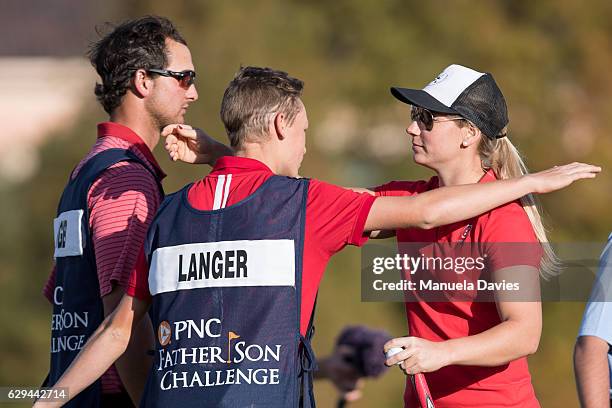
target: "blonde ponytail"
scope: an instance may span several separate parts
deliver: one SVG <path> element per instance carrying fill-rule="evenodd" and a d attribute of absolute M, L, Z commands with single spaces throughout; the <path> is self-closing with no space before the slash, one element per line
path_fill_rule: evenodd
<path fill-rule="evenodd" d="M 482 136 L 478 149 L 482 164 L 484 168 L 493 170 L 498 179 L 507 179 L 516 177 L 527 174 L 528 170 L 522 158 L 520 153 L 507 137 L 503 137 L 496 139 L 491 139 L 483 135 Z M 535 233 L 542 246 L 543 254 L 540 271 L 542 277 L 546 280 L 559 274 L 560 270 L 560 262 L 552 247 L 548 241 L 545 228 L 543 224 L 538 203 L 533 195 L 529 194 L 521 198 L 520 202 L 530 220 Z M 505 127 L 501 133 L 505 136 L 507 130 Z"/>

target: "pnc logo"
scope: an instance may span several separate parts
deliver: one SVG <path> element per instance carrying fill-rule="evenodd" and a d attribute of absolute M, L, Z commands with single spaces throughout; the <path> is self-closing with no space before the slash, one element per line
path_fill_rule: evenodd
<path fill-rule="evenodd" d="M 166 321 L 162 321 L 159 326 L 158 329 L 158 338 L 159 342 L 162 347 L 165 346 L 170 343 L 172 334 L 172 332 L 170 324 Z"/>

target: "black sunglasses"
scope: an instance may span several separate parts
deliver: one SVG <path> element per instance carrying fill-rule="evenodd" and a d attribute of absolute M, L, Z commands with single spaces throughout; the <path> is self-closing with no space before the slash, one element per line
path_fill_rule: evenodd
<path fill-rule="evenodd" d="M 185 70 L 180 72 L 161 69 L 149 69 L 145 72 L 157 74 L 162 76 L 175 78 L 180 84 L 180 86 L 186 89 L 193 85 L 195 81 L 196 76 L 196 72 L 192 70 Z"/>
<path fill-rule="evenodd" d="M 411 120 L 413 121 L 422 123 L 427 131 L 431 131 L 433 128 L 434 122 L 438 122 L 453 121 L 463 120 L 463 117 L 437 118 L 430 110 L 417 106 L 413 106 L 411 110 Z"/>

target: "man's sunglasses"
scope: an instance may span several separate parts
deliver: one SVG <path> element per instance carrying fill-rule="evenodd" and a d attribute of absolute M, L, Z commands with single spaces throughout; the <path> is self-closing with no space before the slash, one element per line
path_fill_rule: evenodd
<path fill-rule="evenodd" d="M 427 131 L 431 131 L 433 128 L 435 122 L 441 122 L 452 121 L 465 120 L 461 117 L 444 117 L 440 118 L 435 116 L 432 112 L 427 109 L 421 107 L 413 106 L 411 110 L 411 120 L 418 123 L 422 123 Z"/>
<path fill-rule="evenodd" d="M 179 82 L 180 86 L 186 89 L 193 85 L 195 81 L 196 76 L 196 72 L 192 70 L 185 70 L 180 72 L 161 69 L 148 69 L 146 73 L 152 73 L 167 77 L 171 77 L 176 79 Z"/>

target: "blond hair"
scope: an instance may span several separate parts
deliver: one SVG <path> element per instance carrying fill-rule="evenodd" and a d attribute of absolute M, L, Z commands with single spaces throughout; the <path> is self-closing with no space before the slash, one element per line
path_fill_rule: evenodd
<path fill-rule="evenodd" d="M 529 172 L 519 151 L 506 136 L 507 132 L 507 126 L 500 133 L 498 138 L 493 139 L 486 137 L 483 133 L 478 148 L 478 152 L 480 156 L 483 168 L 488 169 L 492 169 L 498 179 L 507 179 L 522 176 Z M 548 240 L 545 227 L 544 227 L 540 213 L 540 207 L 538 202 L 532 194 L 528 194 L 519 200 L 531 223 L 536 236 L 542 246 L 543 252 L 540 268 L 540 273 L 543 278 L 547 280 L 552 277 L 557 276 L 560 272 L 560 262 Z"/>
<path fill-rule="evenodd" d="M 254 67 L 241 67 L 226 89 L 222 101 L 220 114 L 232 147 L 241 149 L 246 141 L 255 141 L 266 137 L 270 123 L 276 113 L 283 113 L 289 125 L 292 124 L 300 109 L 300 99 L 304 85 L 301 80 L 291 77 L 285 72 L 268 68 Z"/>

